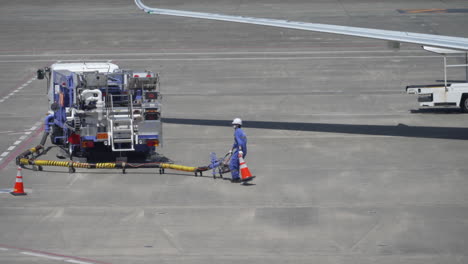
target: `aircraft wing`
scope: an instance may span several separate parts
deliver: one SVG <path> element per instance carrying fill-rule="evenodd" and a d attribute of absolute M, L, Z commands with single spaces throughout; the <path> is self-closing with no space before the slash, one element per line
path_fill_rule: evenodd
<path fill-rule="evenodd" d="M 235 16 L 219 14 L 198 12 L 186 11 L 168 9 L 152 8 L 147 6 L 140 0 L 134 0 L 137 6 L 146 13 L 206 19 L 262 25 L 277 27 L 337 34 L 368 38 L 385 40 L 393 42 L 400 42 L 417 44 L 448 49 L 452 49 L 461 51 L 468 52 L 468 38 L 455 37 L 438 35 L 414 33 L 410 32 L 384 30 L 365 28 L 344 26 L 303 22 L 298 22 L 286 20 L 260 18 L 240 16 Z"/>

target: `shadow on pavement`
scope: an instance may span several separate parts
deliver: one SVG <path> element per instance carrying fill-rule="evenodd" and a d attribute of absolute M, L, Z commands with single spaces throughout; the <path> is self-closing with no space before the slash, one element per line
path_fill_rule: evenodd
<path fill-rule="evenodd" d="M 395 126 L 383 125 L 338 124 L 320 123 L 285 122 L 255 121 L 243 121 L 245 127 L 250 128 L 277 130 L 311 131 L 314 132 L 339 133 L 363 135 L 369 135 L 392 136 L 403 137 L 426 138 L 445 139 L 464 140 L 468 139 L 468 128 L 456 127 L 444 127 L 422 126 L 408 126 L 403 124 L 399 124 Z M 175 118 L 164 118 L 163 121 L 168 124 L 196 125 L 201 126 L 221 126 L 225 127 L 230 126 L 231 120 L 219 120 L 197 119 Z"/>
<path fill-rule="evenodd" d="M 464 114 L 461 110 L 460 108 L 423 108 L 419 109 L 413 109 L 409 111 L 413 114 Z"/>

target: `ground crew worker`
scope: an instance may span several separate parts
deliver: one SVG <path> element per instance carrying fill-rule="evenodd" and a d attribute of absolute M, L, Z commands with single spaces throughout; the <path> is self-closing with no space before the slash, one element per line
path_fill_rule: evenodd
<path fill-rule="evenodd" d="M 242 126 L 242 120 L 239 118 L 235 118 L 232 123 L 234 130 L 234 143 L 232 148 L 230 152 L 232 154 L 230 164 L 230 168 L 232 176 L 232 182 L 240 182 L 241 180 L 239 173 L 239 156 L 238 158 L 239 151 L 243 151 L 243 158 L 245 158 L 247 151 L 247 138 L 245 134 L 241 128 Z"/>

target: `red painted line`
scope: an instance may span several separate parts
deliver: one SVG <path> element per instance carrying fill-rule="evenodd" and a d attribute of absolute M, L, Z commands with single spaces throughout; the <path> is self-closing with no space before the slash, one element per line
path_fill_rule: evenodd
<path fill-rule="evenodd" d="M 94 260 L 78 257 L 71 256 L 59 254 L 48 252 L 37 250 L 30 249 L 17 247 L 1 244 L 0 243 L 0 247 L 4 247 L 5 248 L 31 252 L 36 253 L 52 256 L 60 257 L 65 258 L 76 260 L 98 264 L 110 264 L 112 263 Z"/>
<path fill-rule="evenodd" d="M 8 155 L 2 163 L 0 163 L 0 170 L 3 170 L 12 160 L 16 159 L 17 156 L 24 151 L 29 148 L 33 147 L 35 146 L 27 146 L 31 144 L 31 143 L 44 129 L 43 125 L 42 127 L 41 125 L 39 128 L 35 130 L 33 134 L 29 138 L 16 148 L 16 151 L 13 152 Z"/>

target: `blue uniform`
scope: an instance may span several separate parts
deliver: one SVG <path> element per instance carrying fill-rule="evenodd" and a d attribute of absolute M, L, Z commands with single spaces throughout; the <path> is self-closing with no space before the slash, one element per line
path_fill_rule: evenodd
<path fill-rule="evenodd" d="M 245 134 L 241 128 L 236 128 L 234 133 L 234 137 L 233 152 L 230 163 L 230 168 L 232 176 L 232 179 L 238 179 L 240 178 L 239 173 L 239 162 L 238 153 L 241 148 L 243 153 L 243 157 L 244 159 L 247 153 L 247 138 Z"/>

